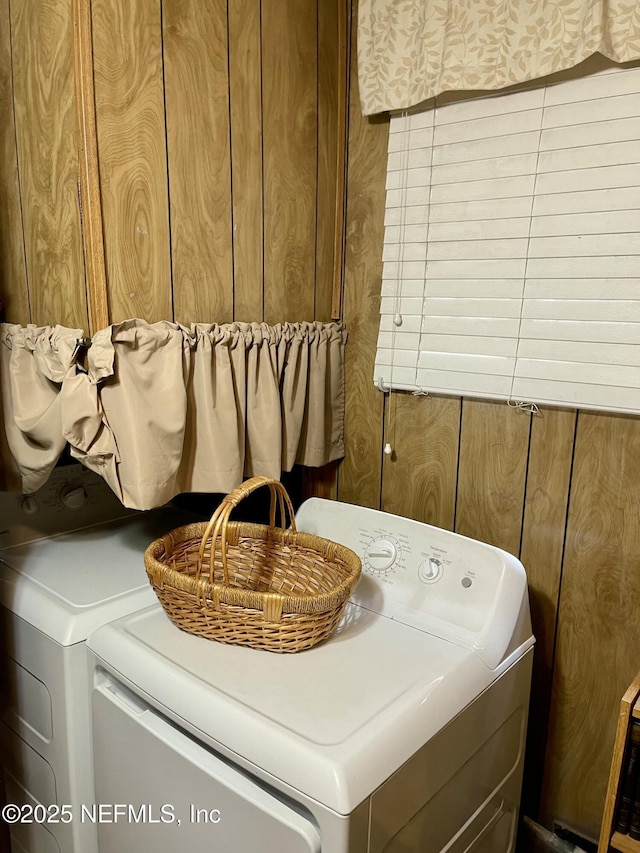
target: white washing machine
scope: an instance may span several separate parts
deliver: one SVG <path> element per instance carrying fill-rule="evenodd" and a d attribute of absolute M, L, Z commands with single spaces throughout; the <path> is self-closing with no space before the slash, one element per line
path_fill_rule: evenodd
<path fill-rule="evenodd" d="M 131 853 L 175 851 L 235 853 L 502 853 L 513 850 L 519 805 L 533 650 L 525 573 L 517 559 L 495 548 L 400 517 L 330 501 L 311 499 L 299 509 L 297 527 L 344 543 L 362 555 L 364 572 L 337 633 L 327 642 L 299 654 L 281 655 L 208 641 L 178 630 L 158 605 L 101 627 L 87 641 L 92 658 L 92 716 L 96 801 L 102 810 L 87 817 L 98 822 L 100 853 Z"/>
<path fill-rule="evenodd" d="M 95 853 L 97 849 L 96 826 L 76 821 L 72 810 L 59 811 L 64 804 L 77 811 L 82 803 L 93 801 L 86 646 L 84 640 L 102 623 L 144 607 L 156 600 L 145 574 L 142 554 L 149 542 L 178 523 L 185 523 L 185 514 L 164 510 L 135 514 L 123 507 L 102 479 L 78 464 L 56 468 L 47 484 L 35 494 L 26 496 L 0 492 L 0 682 L 4 689 L 0 735 L 7 801 L 23 806 L 21 820 L 11 826 L 12 853 Z"/>

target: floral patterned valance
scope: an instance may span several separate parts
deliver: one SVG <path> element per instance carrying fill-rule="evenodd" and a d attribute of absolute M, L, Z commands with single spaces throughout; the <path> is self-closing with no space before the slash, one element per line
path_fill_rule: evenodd
<path fill-rule="evenodd" d="M 363 115 L 407 109 L 446 91 L 467 90 L 494 90 L 548 75 L 574 66 L 597 52 L 616 62 L 640 59 L 640 4 L 635 0 L 510 0 L 498 3 L 493 0 L 359 0 L 358 65 L 360 97 Z"/>

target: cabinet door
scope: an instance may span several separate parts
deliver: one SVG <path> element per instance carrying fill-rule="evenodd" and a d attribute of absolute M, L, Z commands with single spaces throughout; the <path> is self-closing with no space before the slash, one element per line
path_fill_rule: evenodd
<path fill-rule="evenodd" d="M 232 853 L 256 851 L 263 853 L 320 853 L 321 843 L 317 829 L 305 816 L 259 784 L 252 778 L 182 732 L 114 679 L 106 679 L 94 688 L 92 702 L 96 803 L 102 804 L 102 812 L 85 812 L 84 818 L 98 821 L 99 846 L 101 853 L 138 853 L 143 850 L 165 853 L 179 849 L 197 853 Z"/>

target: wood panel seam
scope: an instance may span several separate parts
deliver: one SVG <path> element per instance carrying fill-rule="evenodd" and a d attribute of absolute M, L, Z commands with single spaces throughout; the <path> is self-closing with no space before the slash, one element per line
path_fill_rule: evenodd
<path fill-rule="evenodd" d="M 170 304 L 171 318 L 175 323 L 175 303 L 174 268 L 172 229 L 171 196 L 171 184 L 169 171 L 170 167 L 169 158 L 169 141 L 167 119 L 166 77 L 165 72 L 166 65 L 165 58 L 164 1 L 160 0 L 159 8 L 160 22 L 161 60 L 162 87 L 165 145 L 165 155 L 167 198 L 168 240 L 169 262 L 170 292 Z"/>
<path fill-rule="evenodd" d="M 235 233 L 235 217 L 233 200 L 234 192 L 233 143 L 233 128 L 231 82 L 231 53 L 229 4 L 227 1 L 226 8 L 226 32 L 227 54 L 227 70 L 228 90 L 229 94 L 228 101 L 228 126 L 229 148 L 230 155 L 229 162 L 229 181 L 231 196 L 230 214 L 231 220 L 231 251 L 232 281 L 235 281 L 236 246 Z M 235 321 L 236 315 L 236 297 L 235 286 L 233 286 L 231 296 L 231 316 Z"/>
<path fill-rule="evenodd" d="M 462 440 L 463 416 L 463 412 L 465 404 L 465 398 L 461 396 L 460 401 L 459 419 L 458 434 L 458 441 L 456 467 L 455 477 L 454 492 L 455 497 L 454 504 L 453 525 L 452 529 L 454 532 L 457 528 L 458 514 L 458 503 L 460 467 Z"/>
<path fill-rule="evenodd" d="M 556 651 L 558 636 L 558 631 L 560 620 L 560 613 L 562 594 L 562 587 L 564 575 L 565 557 L 568 527 L 568 523 L 571 507 L 574 469 L 578 432 L 578 426 L 580 418 L 580 411 L 577 411 L 574 429 L 573 440 L 567 497 L 564 520 L 564 526 L 557 599 L 557 610 L 552 652 L 552 659 L 553 663 L 550 675 L 550 683 L 553 684 L 555 674 L 556 660 Z"/>
<path fill-rule="evenodd" d="M 317 320 L 317 306 L 318 300 L 317 296 L 318 274 L 318 215 L 320 175 L 320 123 L 317 119 L 316 124 L 316 149 L 315 172 L 315 183 L 316 187 L 314 215 L 315 216 L 314 237 L 313 282 L 313 318 Z M 320 105 L 320 79 L 321 67 L 320 44 L 320 35 L 319 31 L 320 23 L 320 13 L 319 4 L 323 0 L 316 0 L 315 6 L 316 16 L 316 103 L 317 107 L 316 111 L 319 115 Z"/>
<path fill-rule="evenodd" d="M 261 257 L 262 269 L 262 322 L 265 318 L 266 304 L 266 244 L 265 235 L 266 231 L 265 226 L 265 162 L 264 139 L 264 76 L 263 72 L 264 64 L 263 37 L 263 13 L 262 0 L 260 0 L 259 6 L 260 26 L 259 24 L 260 40 L 260 120 L 261 132 L 260 136 L 261 170 L 262 177 L 261 184 L 262 220 L 262 227 L 261 231 L 262 247 Z"/>
<path fill-rule="evenodd" d="M 523 497 L 520 536 L 517 556 L 521 559 L 525 526 L 525 518 L 527 507 L 527 491 L 529 480 L 529 465 L 531 456 L 531 452 L 533 425 L 533 419 L 537 415 L 531 411 L 529 415 L 530 419 L 525 474 L 523 489 Z M 516 407 L 514 414 L 521 412 Z"/>

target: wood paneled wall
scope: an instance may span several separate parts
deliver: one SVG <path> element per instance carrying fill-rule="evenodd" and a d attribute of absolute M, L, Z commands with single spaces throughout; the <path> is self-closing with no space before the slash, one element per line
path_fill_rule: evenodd
<path fill-rule="evenodd" d="M 95 124 L 109 322 L 138 316 L 150 322 L 167 319 L 186 324 L 194 322 L 330 320 L 342 269 L 347 14 L 345 0 L 142 0 L 128 5 L 117 0 L 91 0 L 92 67 L 95 90 Z M 10 322 L 75 325 L 89 331 L 78 186 L 79 154 L 74 77 L 74 16 L 89 0 L 0 0 L 0 248 L 0 289 Z"/>
<path fill-rule="evenodd" d="M 352 69 L 348 159 L 344 317 L 350 334 L 347 355 L 346 456 L 338 471 L 337 498 L 397 513 L 481 539 L 520 556 L 527 571 L 536 644 L 523 811 L 551 826 L 555 819 L 597 840 L 605 793 L 620 697 L 640 666 L 640 418 L 545 408 L 536 416 L 500 403 L 395 392 L 384 396 L 373 385 L 381 278 L 388 124 L 382 119 L 365 120 L 360 113 L 355 76 Z M 391 457 L 382 454 L 387 440 L 394 447 Z"/>
<path fill-rule="evenodd" d="M 92 0 L 98 148 L 110 318 L 191 321 L 330 319 L 333 284 L 341 268 L 340 243 L 345 238 L 344 316 L 350 333 L 347 355 L 346 456 L 335 479 L 335 469 L 308 482 L 313 491 L 412 517 L 491 542 L 520 556 L 528 573 L 536 649 L 523 811 L 549 824 L 556 819 L 597 838 L 620 695 L 640 667 L 640 419 L 549 408 L 533 416 L 497 403 L 396 393 L 384 397 L 372 384 L 379 309 L 388 123 L 384 118 L 363 120 L 358 103 L 354 51 L 352 57 L 345 226 L 341 229 L 342 192 L 341 137 L 344 40 L 342 0 L 179 0 L 140 0 L 134 4 Z M 88 326 L 77 192 L 77 150 L 74 129 L 72 36 L 69 3 L 59 0 L 0 0 L 0 289 L 10 321 Z M 386 440 L 395 448 L 391 458 L 382 454 Z"/>

